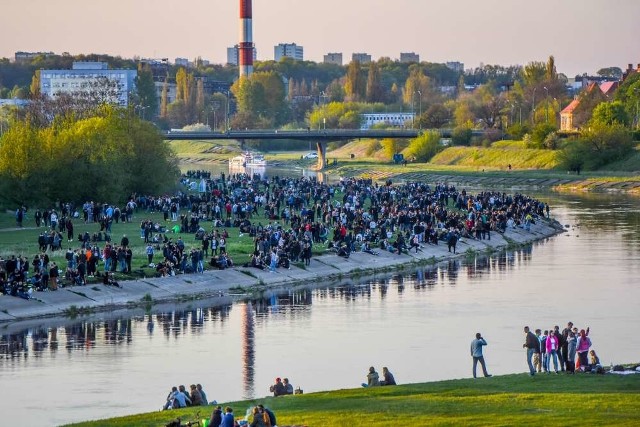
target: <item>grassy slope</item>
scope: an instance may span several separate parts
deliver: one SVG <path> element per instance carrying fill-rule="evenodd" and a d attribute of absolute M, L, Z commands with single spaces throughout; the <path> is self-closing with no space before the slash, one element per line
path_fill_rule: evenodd
<path fill-rule="evenodd" d="M 476 380 L 468 379 L 380 388 L 343 390 L 230 403 L 237 415 L 243 415 L 247 408 L 260 402 L 273 409 L 277 413 L 279 425 L 336 426 L 368 426 L 487 425 L 603 425 L 636 425 L 640 419 L 640 408 L 637 403 L 640 386 L 640 375 L 627 376 L 582 374 L 573 376 L 563 375 L 539 375 L 532 378 L 524 374 Z M 181 416 L 184 422 L 193 419 L 197 409 L 187 409 L 170 412 L 156 412 L 93 422 L 80 423 L 76 426 L 163 426 L 174 417 Z M 207 413 L 202 409 L 201 418 Z"/>

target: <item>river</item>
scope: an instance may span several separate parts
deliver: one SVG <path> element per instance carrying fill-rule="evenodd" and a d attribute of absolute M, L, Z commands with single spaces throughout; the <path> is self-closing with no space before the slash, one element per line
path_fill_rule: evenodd
<path fill-rule="evenodd" d="M 266 396 L 275 377 L 287 377 L 306 392 L 357 387 L 364 381 L 369 366 L 389 367 L 399 383 L 422 382 L 471 376 L 470 340 L 480 331 L 489 343 L 484 352 L 489 371 L 495 375 L 526 372 L 522 326 L 546 329 L 572 321 L 579 327 L 590 326 L 593 346 L 604 364 L 638 361 L 640 318 L 637 311 L 640 300 L 640 200 L 620 195 L 595 194 L 563 195 L 549 193 L 537 195 L 551 204 L 552 215 L 569 227 L 566 232 L 519 250 L 451 262 L 354 284 L 348 281 L 337 287 L 319 284 L 253 301 L 239 301 L 223 307 L 195 306 L 189 309 L 116 316 L 100 315 L 91 321 L 55 320 L 30 321 L 29 326 L 6 325 L 0 338 L 0 380 L 3 386 L 3 425 L 21 426 L 48 425 L 159 410 L 171 386 L 201 382 L 210 400 L 227 401 Z"/>

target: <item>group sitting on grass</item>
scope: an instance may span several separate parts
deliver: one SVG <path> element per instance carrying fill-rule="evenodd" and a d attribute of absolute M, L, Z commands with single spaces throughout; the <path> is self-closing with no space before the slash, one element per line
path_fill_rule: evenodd
<path fill-rule="evenodd" d="M 192 384 L 190 387 L 190 391 L 187 391 L 184 385 L 180 385 L 179 387 L 173 386 L 167 397 L 164 405 L 163 406 L 163 410 L 176 409 L 194 406 L 204 406 L 209 405 L 206 394 L 200 384 Z M 216 404 L 214 400 L 211 404 Z"/>
<path fill-rule="evenodd" d="M 200 193 L 179 192 L 171 196 L 133 196 L 121 206 L 88 202 L 77 208 L 73 203 L 60 203 L 54 208 L 35 212 L 36 226 L 48 228 L 38 235 L 39 252 L 32 260 L 32 270 L 24 257 L 16 255 L 10 264 L 0 258 L 0 289 L 3 293 L 27 298 L 36 290 L 56 290 L 60 286 L 85 285 L 88 279 L 106 272 L 130 275 L 136 251 L 134 242 L 123 235 L 119 245 L 112 240 L 118 223 L 134 221 L 134 214 L 140 215 L 140 239 L 144 239 L 142 254 L 147 260 L 142 268 L 136 263 L 138 273 L 154 268 L 156 276 L 172 276 L 178 274 L 201 273 L 208 268 L 225 269 L 236 265 L 228 251 L 229 229 L 238 228 L 240 239 L 247 233 L 253 240 L 253 249 L 241 265 L 272 271 L 290 267 L 292 263 L 310 264 L 314 246 L 319 245 L 347 259 L 354 250 L 375 255 L 381 250 L 402 254 L 411 250 L 420 251 L 427 245 L 445 244 L 455 253 L 458 239 L 491 239 L 491 233 L 517 227 L 529 229 L 532 223 L 549 213 L 548 205 L 524 195 L 509 195 L 498 192 L 482 192 L 474 195 L 444 184 L 437 184 L 432 188 L 427 183 L 415 182 L 398 185 L 387 182 L 381 185 L 366 179 L 347 178 L 331 185 L 307 177 L 291 178 L 274 177 L 269 179 L 241 174 L 213 179 L 208 174 L 199 174 L 207 191 Z M 98 230 L 74 235 L 74 221 L 100 225 Z M 53 267 L 52 257 L 60 257 L 64 246 L 68 247 L 60 266 Z M 162 213 L 164 223 L 150 219 L 152 213 Z M 193 239 L 187 244 L 182 236 L 189 236 Z"/>

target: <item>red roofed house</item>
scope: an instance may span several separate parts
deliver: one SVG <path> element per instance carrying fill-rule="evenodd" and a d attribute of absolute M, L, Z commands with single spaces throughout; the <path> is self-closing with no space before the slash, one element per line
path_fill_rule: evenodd
<path fill-rule="evenodd" d="M 579 104 L 579 99 L 574 99 L 571 103 L 560 112 L 561 123 L 560 124 L 560 131 L 572 131 L 576 130 L 573 125 L 573 112 Z"/>
<path fill-rule="evenodd" d="M 602 102 L 611 97 L 619 85 L 619 82 L 604 82 L 599 85 L 594 82 L 590 83 L 585 92 L 579 97 L 575 99 L 566 107 L 560 112 L 560 119 L 561 117 L 560 128 L 561 131 L 576 131 L 580 125 L 576 126 L 575 121 L 576 110 L 585 96 L 592 98 L 595 102 L 590 109 L 594 107 L 597 103 Z M 599 92 L 592 93 L 596 87 L 600 88 Z M 585 120 L 583 116 L 582 120 L 577 120 L 580 122 Z M 585 105 L 590 105 L 593 103 L 588 103 Z M 584 111 L 581 115 L 584 116 Z"/>

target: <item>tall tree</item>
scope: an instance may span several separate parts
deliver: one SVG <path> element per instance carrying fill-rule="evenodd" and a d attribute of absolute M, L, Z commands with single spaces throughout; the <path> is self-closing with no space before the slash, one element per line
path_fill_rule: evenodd
<path fill-rule="evenodd" d="M 376 62 L 371 62 L 369 66 L 368 76 L 366 90 L 366 98 L 367 102 L 382 102 L 384 97 L 384 90 L 381 83 L 380 68 Z"/>
<path fill-rule="evenodd" d="M 144 113 L 143 116 L 152 120 L 158 113 L 158 103 L 155 85 L 152 72 L 148 64 L 144 64 L 140 63 L 138 66 L 138 73 L 136 79 L 136 88 L 137 100 Z"/>
<path fill-rule="evenodd" d="M 35 70 L 34 75 L 33 75 L 30 87 L 30 95 L 31 99 L 39 98 L 40 94 L 40 70 Z"/>
<path fill-rule="evenodd" d="M 164 82 L 163 83 L 161 95 L 160 114 L 161 119 L 162 118 L 166 118 L 167 116 L 168 98 L 168 76 L 166 76 Z"/>
<path fill-rule="evenodd" d="M 347 68 L 346 80 L 344 85 L 345 97 L 347 101 L 357 102 L 365 98 L 366 90 L 366 84 L 364 80 L 362 69 L 359 61 L 352 61 Z"/>

